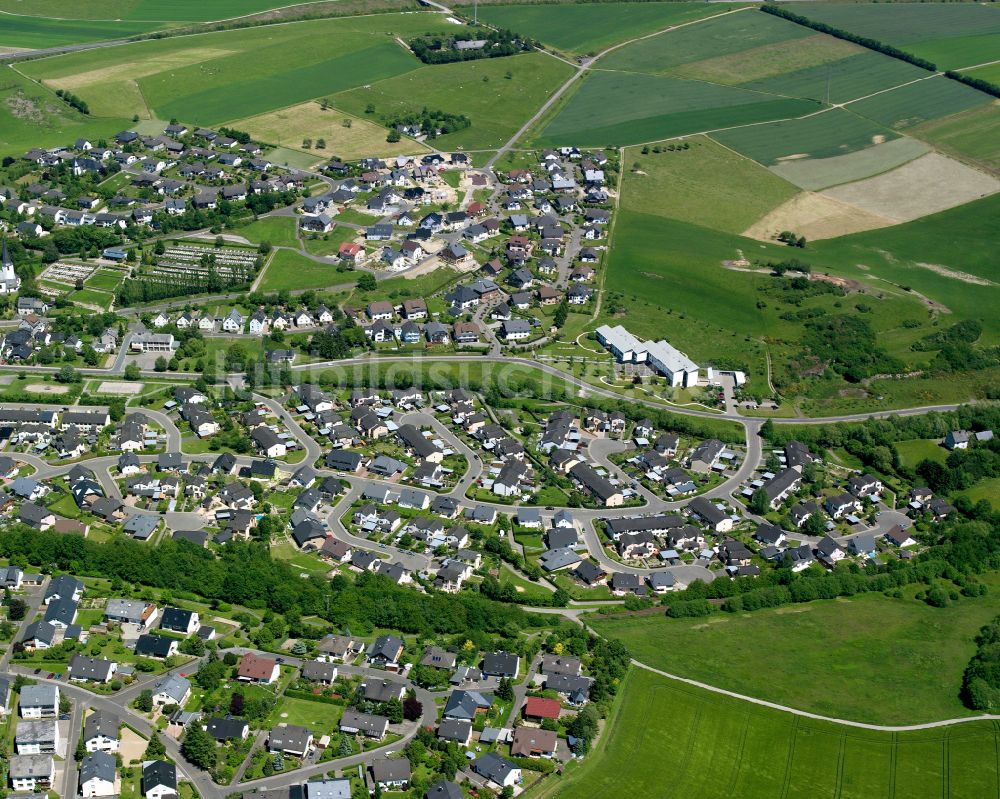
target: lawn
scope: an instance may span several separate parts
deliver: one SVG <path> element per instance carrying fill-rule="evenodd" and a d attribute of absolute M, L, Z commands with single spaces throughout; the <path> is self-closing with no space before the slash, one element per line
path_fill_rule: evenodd
<path fill-rule="evenodd" d="M 84 290 L 72 292 L 69 297 L 72 301 L 90 306 L 97 306 L 104 309 L 108 309 L 114 297 L 111 293 L 87 288 L 82 289 Z"/>
<path fill-rule="evenodd" d="M 323 734 L 329 734 L 334 731 L 344 709 L 341 705 L 332 704 L 289 697 L 283 697 L 273 712 L 268 722 L 269 726 L 285 723 L 309 728 L 317 738 Z"/>
<path fill-rule="evenodd" d="M 249 132 L 255 139 L 308 153 L 315 157 L 334 157 L 350 160 L 366 157 L 384 157 L 427 152 L 427 147 L 408 138 L 392 144 L 386 141 L 387 129 L 367 119 L 352 116 L 330 107 L 324 109 L 318 101 L 310 101 L 233 123 L 237 128 Z M 312 140 L 311 148 L 307 150 L 303 146 L 305 139 Z M 322 139 L 326 146 L 322 149 L 316 148 L 316 143 Z"/>
<path fill-rule="evenodd" d="M 621 208 L 702 224 L 733 233 L 740 233 L 774 208 L 793 197 L 797 192 L 796 188 L 757 164 L 718 144 L 708 137 L 698 136 L 688 140 L 689 149 L 642 154 L 640 148 L 627 149 L 622 162 L 631 169 L 624 175 L 621 200 Z M 630 168 L 635 162 L 641 166 L 638 172 Z"/>
<path fill-rule="evenodd" d="M 101 291 L 108 291 L 112 292 L 119 286 L 122 281 L 125 273 L 114 270 L 99 269 L 92 276 L 85 281 L 85 285 L 89 288 Z"/>
<path fill-rule="evenodd" d="M 336 256 L 341 245 L 356 238 L 359 232 L 353 228 L 345 226 L 336 226 L 333 231 L 318 238 L 304 238 L 303 243 L 306 251 L 313 255 L 322 256 Z"/>
<path fill-rule="evenodd" d="M 585 799 L 608 796 L 662 796 L 752 799 L 838 797 L 842 799 L 878 799 L 882 797 L 984 797 L 997 792 L 998 775 L 995 759 L 981 756 L 998 745 L 996 727 L 985 721 L 942 730 L 895 733 L 868 731 L 799 717 L 712 693 L 635 668 L 626 677 L 612 723 L 594 751 L 582 764 L 570 764 L 563 780 L 550 782 L 538 796 L 547 799 Z M 655 764 L 655 768 L 636 768 L 637 763 Z M 664 792 L 664 780 L 669 780 L 669 792 Z"/>
<path fill-rule="evenodd" d="M 957 493 L 967 495 L 974 503 L 984 499 L 990 502 L 995 510 L 1000 508 L 1000 478 L 993 478 L 986 480 L 980 481 L 970 488 L 964 491 Z"/>
<path fill-rule="evenodd" d="M 299 244 L 296 234 L 297 220 L 293 217 L 274 216 L 261 218 L 245 226 L 234 229 L 233 233 L 244 237 L 257 245 L 267 240 L 272 246 L 280 246 L 298 248 Z"/>
<path fill-rule="evenodd" d="M 479 20 L 529 36 L 566 53 L 592 54 L 611 44 L 720 12 L 710 4 L 695 2 L 623 2 L 614 4 L 600 3 L 509 5 L 481 6 L 478 11 Z M 463 8 L 464 13 L 471 14 L 471 9 Z"/>
<path fill-rule="evenodd" d="M 274 253 L 268 264 L 263 278 L 258 287 L 261 292 L 271 291 L 316 289 L 342 285 L 354 282 L 355 275 L 348 271 L 338 272 L 333 265 L 318 263 L 308 259 L 296 251 L 280 250 Z"/>
<path fill-rule="evenodd" d="M 753 613 L 722 614 L 705 619 L 679 620 L 664 616 L 602 620 L 600 616 L 592 616 L 592 627 L 605 637 L 622 639 L 637 659 L 647 665 L 733 691 L 833 717 L 882 724 L 913 724 L 973 714 L 958 699 L 962 673 L 975 649 L 973 639 L 979 628 L 1000 612 L 1000 599 L 993 590 L 984 597 L 962 600 L 940 610 L 911 599 L 891 599 L 879 594 L 862 594 L 853 598 L 815 602 Z M 766 673 L 797 676 L 793 679 L 761 680 Z M 988 575 L 991 590 L 1000 585 L 997 575 Z"/>
<path fill-rule="evenodd" d="M 579 86 L 554 114 L 538 136 L 537 143 L 541 146 L 572 144 L 584 146 L 626 145 L 658 140 L 723 128 L 804 115 L 818 110 L 818 103 L 809 100 L 778 97 L 742 89 L 659 75 L 594 70 L 583 79 Z"/>
<path fill-rule="evenodd" d="M 467 116 L 471 122 L 470 127 L 436 138 L 432 143 L 435 148 L 495 149 L 506 142 L 535 112 L 559 85 L 572 74 L 572 67 L 560 60 L 538 53 L 531 53 L 508 58 L 489 59 L 423 67 L 406 74 L 340 93 L 330 98 L 336 107 L 363 118 L 369 105 L 374 105 L 374 118 L 382 122 L 395 114 L 421 111 L 424 107 Z"/>
<path fill-rule="evenodd" d="M 941 445 L 939 441 L 927 439 L 914 439 L 895 443 L 894 446 L 899 455 L 901 464 L 908 468 L 915 468 L 917 464 L 926 459 L 938 462 L 943 462 L 949 453 Z"/>

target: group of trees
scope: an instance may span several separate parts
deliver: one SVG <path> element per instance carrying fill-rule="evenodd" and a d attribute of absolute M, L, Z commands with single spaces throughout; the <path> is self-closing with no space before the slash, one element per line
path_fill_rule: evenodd
<path fill-rule="evenodd" d="M 465 129 L 471 126 L 471 120 L 463 114 L 455 114 L 435 109 L 429 109 L 425 106 L 420 112 L 412 112 L 396 114 L 384 120 L 387 126 L 398 130 L 401 126 L 410 129 L 416 129 L 430 139 Z"/>
<path fill-rule="evenodd" d="M 462 37 L 428 33 L 409 42 L 410 49 L 422 61 L 427 64 L 438 64 L 515 55 L 533 50 L 537 44 L 534 40 L 505 29 L 477 29 L 463 32 Z M 486 43 L 481 47 L 456 48 L 456 43 L 465 41 L 482 41 Z"/>
<path fill-rule="evenodd" d="M 89 106 L 83 99 L 72 93 L 63 89 L 59 89 L 54 93 L 68 105 L 82 114 L 86 115 L 90 114 Z"/>
<path fill-rule="evenodd" d="M 210 551 L 168 540 L 154 549 L 132 539 L 100 543 L 77 536 L 37 530 L 13 523 L 0 531 L 0 557 L 10 558 L 12 563 L 58 569 L 81 575 L 97 575 L 129 582 L 187 592 L 212 600 L 270 610 L 286 618 L 315 615 L 340 628 L 348 627 L 358 634 L 378 628 L 394 629 L 410 634 L 503 634 L 546 626 L 546 617 L 525 612 L 521 607 L 492 601 L 478 593 L 466 592 L 455 595 L 439 593 L 423 594 L 395 584 L 383 576 L 365 573 L 352 580 L 340 575 L 329 581 L 319 577 L 300 578 L 299 571 L 285 562 L 273 559 L 266 544 L 251 542 L 235 542 L 222 547 L 217 557 Z M 303 637 L 320 637 L 324 631 L 308 629 Z"/>
<path fill-rule="evenodd" d="M 925 459 L 916 466 L 916 474 L 935 493 L 950 493 L 967 489 L 980 481 L 1000 476 L 1000 439 L 995 439 L 981 443 L 968 449 L 951 451 L 943 464 L 935 460 Z"/>
<path fill-rule="evenodd" d="M 964 671 L 961 695 L 964 703 L 970 708 L 995 714 L 1000 708 L 1000 615 L 981 628 L 975 640 L 977 651 Z"/>
<path fill-rule="evenodd" d="M 856 315 L 838 314 L 829 316 L 824 316 L 806 323 L 806 333 L 802 340 L 809 353 L 831 368 L 849 382 L 857 383 L 876 374 L 895 373 L 904 370 L 904 364 L 877 346 L 875 334 L 867 320 Z"/>

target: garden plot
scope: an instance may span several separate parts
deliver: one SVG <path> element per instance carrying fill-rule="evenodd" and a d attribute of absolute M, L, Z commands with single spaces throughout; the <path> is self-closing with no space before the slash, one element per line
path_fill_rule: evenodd
<path fill-rule="evenodd" d="M 88 264 L 83 264 L 62 262 L 56 261 L 44 270 L 40 277 L 44 280 L 50 280 L 65 283 L 72 285 L 78 280 L 86 280 L 96 271 L 96 267 Z"/>
<path fill-rule="evenodd" d="M 869 212 L 889 217 L 898 222 L 909 221 L 1000 192 L 1000 180 L 940 154 L 929 153 L 916 160 L 879 176 L 829 189 L 823 194 Z"/>

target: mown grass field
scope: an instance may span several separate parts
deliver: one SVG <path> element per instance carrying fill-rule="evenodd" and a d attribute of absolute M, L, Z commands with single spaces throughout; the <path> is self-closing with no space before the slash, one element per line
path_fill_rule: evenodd
<path fill-rule="evenodd" d="M 634 668 L 625 679 L 616 713 L 594 751 L 582 763 L 570 765 L 562 779 L 551 779 L 537 795 L 546 799 L 586 799 L 609 796 L 771 799 L 782 797 L 789 799 L 860 799 L 946 797 L 976 799 L 996 794 L 998 779 L 996 760 L 992 755 L 997 744 L 997 729 L 990 722 L 975 722 L 945 729 L 898 733 L 871 731 L 808 719 L 718 695 Z M 794 681 L 768 669 L 776 684 Z"/>
<path fill-rule="evenodd" d="M 994 478 L 981 481 L 969 489 L 960 493 L 964 494 L 970 498 L 974 503 L 984 499 L 990 502 L 994 509 L 1000 508 L 1000 478 Z"/>
<path fill-rule="evenodd" d="M 922 460 L 926 459 L 943 463 L 948 453 L 939 441 L 927 439 L 913 439 L 895 443 L 894 446 L 899 454 L 901 464 L 908 468 L 915 468 Z"/>
<path fill-rule="evenodd" d="M 720 13 L 720 9 L 708 3 L 696 2 L 625 2 L 613 4 L 601 3 L 565 4 L 500 5 L 480 6 L 478 14 L 481 21 L 529 36 L 565 53 L 592 54 L 612 44 L 706 16 Z M 461 10 L 471 15 L 472 9 L 466 7 Z"/>
<path fill-rule="evenodd" d="M 739 693 L 836 718 L 880 724 L 913 724 L 974 715 L 959 699 L 962 673 L 975 650 L 974 637 L 980 628 L 1000 612 L 1000 597 L 992 591 L 983 597 L 959 600 L 944 608 L 934 608 L 911 598 L 917 589 L 904 590 L 907 599 L 891 599 L 879 594 L 862 594 L 849 599 L 821 601 L 750 613 L 722 614 L 700 619 L 669 619 L 665 615 L 602 620 L 598 614 L 588 618 L 601 635 L 622 640 L 639 662 L 665 671 Z M 985 577 L 991 589 L 1000 585 L 998 574 Z M 766 673 L 783 675 L 789 679 L 760 679 Z"/>
<path fill-rule="evenodd" d="M 582 84 L 554 115 L 538 136 L 537 144 L 544 146 L 572 143 L 589 146 L 634 144 L 723 128 L 803 115 L 817 110 L 819 105 L 812 101 L 779 97 L 746 91 L 742 89 L 659 75 L 596 71 L 584 78 Z"/>
<path fill-rule="evenodd" d="M 815 33 L 809 29 L 751 9 L 728 14 L 674 31 L 630 44 L 612 53 L 600 62 L 601 68 L 655 74 L 662 74 L 682 65 L 750 50 L 757 47 L 810 37 Z"/>
<path fill-rule="evenodd" d="M 848 105 L 849 110 L 895 130 L 900 130 L 931 120 L 962 112 L 991 102 L 993 98 L 980 91 L 943 77 L 936 77 L 916 83 L 912 83 Z"/>
<path fill-rule="evenodd" d="M 263 278 L 258 287 L 261 292 L 288 290 L 320 289 L 329 286 L 340 286 L 354 282 L 354 275 L 350 272 L 338 272 L 334 266 L 315 262 L 295 251 L 287 250 L 279 250 L 273 255 L 268 264 Z"/>
<path fill-rule="evenodd" d="M 621 208 L 708 226 L 731 233 L 740 233 L 774 208 L 798 193 L 795 187 L 754 162 L 735 153 L 703 135 L 688 139 L 689 149 L 642 154 L 641 148 L 633 147 L 626 150 L 622 163 L 630 170 L 624 175 Z M 636 162 L 641 166 L 638 172 L 631 168 Z"/>
<path fill-rule="evenodd" d="M 386 141 L 388 130 L 384 127 L 366 119 L 349 115 L 330 107 L 324 110 L 318 101 L 307 102 L 235 122 L 234 127 L 248 132 L 257 140 L 310 154 L 313 158 L 335 156 L 341 159 L 355 160 L 365 157 L 384 157 L 427 152 L 425 145 L 405 137 L 399 142 L 391 143 Z M 315 144 L 321 139 L 325 141 L 325 148 L 319 149 Z M 306 138 L 312 142 L 310 150 L 303 147 Z"/>
<path fill-rule="evenodd" d="M 249 117 L 416 69 L 421 63 L 390 37 L 406 37 L 442 26 L 438 15 L 418 14 L 389 14 L 337 20 L 319 20 L 157 40 L 37 60 L 23 65 L 26 73 L 52 87 L 69 89 L 88 101 L 94 115 L 177 117 L 189 122 L 208 125 Z"/>
<path fill-rule="evenodd" d="M 234 234 L 242 236 L 252 243 L 257 244 L 268 242 L 273 246 L 299 247 L 299 243 L 296 235 L 297 219 L 293 217 L 285 217 L 273 216 L 258 219 L 247 225 L 234 230 Z"/>
<path fill-rule="evenodd" d="M 494 149 L 505 143 L 535 112 L 556 88 L 572 74 L 572 67 L 556 58 L 536 53 L 519 56 L 423 67 L 412 72 L 335 95 L 331 98 L 334 106 L 365 119 L 367 105 L 374 104 L 376 118 L 404 112 L 419 112 L 425 107 L 468 116 L 471 127 L 435 139 L 431 144 L 438 148 Z"/>

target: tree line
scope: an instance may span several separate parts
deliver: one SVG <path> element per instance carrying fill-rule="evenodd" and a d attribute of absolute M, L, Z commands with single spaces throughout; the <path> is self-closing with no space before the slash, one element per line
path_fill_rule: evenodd
<path fill-rule="evenodd" d="M 938 67 L 935 63 L 876 39 L 859 35 L 798 14 L 772 2 L 765 2 L 760 8 L 764 12 L 829 35 L 858 45 L 908 63 L 931 72 L 938 72 Z M 1000 97 L 1000 87 L 982 79 L 968 76 L 956 71 L 948 70 L 943 73 L 946 78 L 959 82 L 995 97 Z"/>
<path fill-rule="evenodd" d="M 439 64 L 508 56 L 530 51 L 538 44 L 533 40 L 506 29 L 478 29 L 466 32 L 460 37 L 429 33 L 411 40 L 409 45 L 413 53 L 425 64 Z M 458 49 L 455 45 L 458 41 L 485 41 L 483 47 Z"/>

